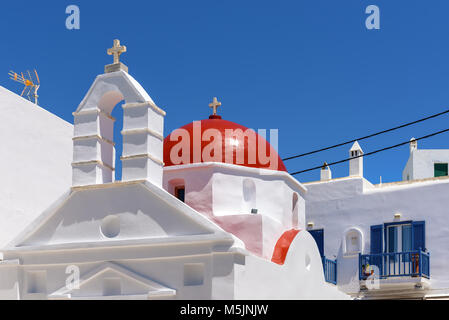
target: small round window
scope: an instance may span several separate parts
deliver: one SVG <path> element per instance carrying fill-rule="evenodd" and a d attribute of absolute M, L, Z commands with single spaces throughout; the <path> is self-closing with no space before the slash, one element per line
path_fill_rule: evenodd
<path fill-rule="evenodd" d="M 105 237 L 109 238 L 113 238 L 117 236 L 120 232 L 120 218 L 114 215 L 109 215 L 102 220 L 101 227 L 101 232 Z"/>

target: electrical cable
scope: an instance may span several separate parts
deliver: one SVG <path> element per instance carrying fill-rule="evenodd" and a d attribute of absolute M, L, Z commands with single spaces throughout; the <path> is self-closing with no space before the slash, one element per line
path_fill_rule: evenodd
<path fill-rule="evenodd" d="M 405 145 L 410 143 L 410 141 L 406 141 L 398 144 L 380 149 L 361 155 L 341 160 L 337 161 L 327 164 L 329 166 L 346 162 L 353 159 L 369 156 L 377 153 L 395 148 L 399 147 L 400 146 Z M 449 127 L 448 129 L 442 130 L 413 140 L 417 141 L 435 136 L 449 131 Z M 291 173 L 289 174 L 291 175 L 295 175 L 319 169 L 323 167 L 323 165 L 322 165 L 320 166 L 319 166 Z"/>
<path fill-rule="evenodd" d="M 392 128 L 368 135 L 360 138 L 355 139 L 341 143 L 327 147 L 312 151 L 282 159 L 284 161 L 286 161 L 302 157 L 331 149 L 349 144 L 354 142 L 363 140 L 382 134 L 397 130 L 408 126 L 428 120 L 445 114 L 449 113 L 449 109 L 447 110 L 439 113 L 408 123 Z"/>

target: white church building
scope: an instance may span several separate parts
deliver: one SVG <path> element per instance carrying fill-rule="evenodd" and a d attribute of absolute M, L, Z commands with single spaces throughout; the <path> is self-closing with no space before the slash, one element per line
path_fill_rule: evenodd
<path fill-rule="evenodd" d="M 348 177 L 333 178 L 330 168 L 324 164 L 317 182 L 301 183 L 289 174 L 274 147 L 261 134 L 223 118 L 216 112 L 221 103 L 214 99 L 210 106 L 214 112 L 207 119 L 192 122 L 164 136 L 164 120 L 170 113 L 157 106 L 145 89 L 128 73 L 128 68 L 118 60 L 126 49 L 116 39 L 108 54 L 114 55 L 114 63 L 105 67 L 105 73 L 97 76 L 78 108 L 73 107 L 74 125 L 70 124 L 36 105 L 0 87 L 0 128 L 6 153 L 0 160 L 4 173 L 0 191 L 0 299 L 402 299 L 443 299 L 449 297 L 449 274 L 446 269 L 449 253 L 449 179 L 448 174 L 449 150 L 420 150 L 415 139 L 410 140 L 410 156 L 403 172 L 403 181 L 375 185 L 363 177 L 363 151 L 358 141 L 351 146 Z M 116 156 L 114 130 L 122 133 L 122 181 L 115 181 Z M 123 107 L 123 128 L 115 127 L 112 109 Z"/>
<path fill-rule="evenodd" d="M 164 139 L 164 119 L 167 113 L 156 105 L 144 88 L 128 73 L 128 68 L 119 61 L 119 55 L 127 49 L 116 40 L 108 53 L 114 55 L 114 63 L 105 67 L 105 73 L 97 76 L 86 95 L 74 112 L 73 126 L 5 89 L 0 87 L 0 110 L 4 124 L 1 129 L 7 143 L 8 157 L 2 157 L 3 168 L 11 169 L 1 187 L 4 200 L 0 217 L 0 299 L 350 299 L 325 274 L 321 255 L 313 237 L 306 229 L 306 201 L 307 187 L 288 174 L 276 151 L 263 137 L 241 125 L 220 118 L 215 109 L 221 104 L 215 99 L 211 105 L 215 112 L 208 119 L 194 122 L 174 131 Z M 122 181 L 115 181 L 115 153 L 114 130 L 120 130 L 123 137 L 122 166 Z M 112 110 L 123 102 L 123 128 L 114 128 L 115 119 L 111 115 Z M 252 151 L 271 157 L 251 157 Z"/>

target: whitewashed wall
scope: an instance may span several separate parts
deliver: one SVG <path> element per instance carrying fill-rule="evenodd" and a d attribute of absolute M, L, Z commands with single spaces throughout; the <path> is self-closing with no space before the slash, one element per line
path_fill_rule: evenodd
<path fill-rule="evenodd" d="M 0 298 L 40 299 L 52 294 L 65 286 L 67 277 L 66 268 L 72 265 L 79 267 L 81 276 L 110 263 L 119 264 L 131 277 L 121 276 L 123 284 L 123 296 L 135 295 L 145 296 L 144 288 L 134 285 L 133 274 L 155 282 L 165 288 L 176 290 L 176 299 L 210 299 L 213 295 L 218 298 L 231 299 L 234 292 L 212 289 L 212 278 L 225 276 L 232 272 L 234 261 L 234 253 L 228 250 L 234 243 L 233 238 L 202 216 L 164 191 L 151 184 L 117 183 L 117 184 L 77 190 L 65 195 L 45 211 L 22 232 L 3 252 L 4 263 L 0 263 Z M 96 284 L 83 287 L 78 291 L 71 292 L 72 297 L 101 297 L 103 288 L 102 272 L 98 272 Z M 185 264 L 200 264 L 202 271 L 201 281 L 191 283 L 185 273 Z M 30 291 L 29 281 L 31 272 L 41 272 L 45 278 L 39 283 L 37 292 Z M 109 223 L 105 223 L 110 216 L 116 217 L 118 221 L 117 234 L 109 235 Z"/>
<path fill-rule="evenodd" d="M 358 255 L 345 257 L 343 250 L 343 241 L 346 231 L 352 228 L 357 228 L 362 232 L 363 242 L 363 253 L 370 253 L 370 226 L 393 222 L 395 213 L 401 213 L 401 220 L 426 221 L 426 248 L 430 252 L 431 280 L 432 292 L 444 292 L 449 293 L 449 274 L 447 268 L 447 262 L 449 258 L 449 178 L 442 178 L 420 182 L 403 182 L 374 186 L 364 179 L 355 177 L 338 179 L 328 182 L 315 182 L 305 184 L 308 190 L 306 197 L 306 203 L 307 221 L 314 222 L 314 229 L 324 228 L 325 255 L 331 259 L 335 255 L 338 259 L 338 287 L 346 292 L 357 292 L 359 287 L 358 282 Z"/>
<path fill-rule="evenodd" d="M 9 91 L 0 86 L 0 135 L 2 139 L 2 155 L 0 159 L 0 166 L 2 170 L 0 192 L 0 248 L 4 246 L 55 200 L 63 194 L 71 185 L 72 140 L 73 126 L 55 115 Z"/>
<path fill-rule="evenodd" d="M 214 286 L 213 278 L 219 279 L 231 273 L 234 265 L 234 255 L 230 253 L 213 253 L 214 241 L 209 243 L 195 244 L 179 243 L 177 247 L 183 250 L 171 250 L 164 244 L 117 246 L 109 248 L 99 248 L 95 249 L 81 248 L 75 250 L 65 249 L 66 253 L 62 255 L 56 251 L 36 251 L 19 253 L 14 255 L 22 260 L 22 265 L 8 266 L 0 266 L 0 299 L 47 299 L 48 296 L 66 286 L 66 280 L 69 275 L 65 272 L 68 266 L 79 266 L 80 276 L 93 270 L 101 270 L 107 261 L 113 261 L 132 274 L 136 274 L 169 289 L 176 290 L 176 299 L 211 299 L 213 296 L 218 299 L 233 299 L 233 291 L 226 291 L 218 286 L 219 282 Z M 81 286 L 81 289 L 71 292 L 72 298 L 101 298 L 103 294 L 103 278 L 100 272 L 97 280 L 86 286 Z M 143 299 L 149 290 L 138 286 L 132 278 L 122 277 L 122 286 L 121 299 L 126 299 L 126 296 L 142 296 Z M 201 283 L 186 283 L 185 272 L 184 268 L 186 264 L 200 264 L 203 269 L 203 278 Z M 28 286 L 29 274 L 34 271 L 44 272 L 46 281 L 37 293 L 30 292 Z"/>
<path fill-rule="evenodd" d="M 0 298 L 7 299 L 88 298 L 126 299 L 163 298 L 168 291 L 174 293 L 166 298 L 182 299 L 347 299 L 335 286 L 325 283 L 319 252 L 313 239 L 306 231 L 300 232 L 291 245 L 284 265 L 280 266 L 268 260 L 259 258 L 242 249 L 241 243 L 204 217 L 156 186 L 147 183 L 118 183 L 111 185 L 79 188 L 64 196 L 37 219 L 2 252 L 4 260 L 0 265 Z M 77 266 L 80 272 L 80 289 L 66 291 L 67 271 L 68 266 Z M 105 281 L 110 277 L 120 279 L 121 290 L 119 295 L 106 296 L 104 290 Z M 118 233 L 109 237 L 105 231 L 104 223 L 112 214 L 119 219 Z M 201 274 L 186 272 L 191 265 L 200 266 Z M 148 296 L 148 282 L 157 289 Z M 40 275 L 37 281 L 32 277 L 36 272 Z"/>
<path fill-rule="evenodd" d="M 433 149 L 418 149 L 411 152 L 410 156 L 402 175 L 403 180 L 414 180 L 421 179 L 430 178 L 434 177 L 434 163 L 449 163 L 449 149 Z"/>
<path fill-rule="evenodd" d="M 260 242 L 261 252 L 255 251 L 261 256 L 271 260 L 274 247 L 280 236 L 287 230 L 294 228 L 305 229 L 305 209 L 304 194 L 306 190 L 299 182 L 286 173 L 250 168 L 234 165 L 218 163 L 207 163 L 168 167 L 164 168 L 164 189 L 173 194 L 175 185 L 185 185 L 185 202 L 197 211 L 206 215 L 218 223 L 228 230 L 246 228 L 245 234 L 251 234 L 255 238 L 244 241 Z M 293 206 L 293 194 L 297 194 L 298 201 L 295 210 Z M 297 215 L 297 225 L 294 226 L 293 214 Z M 257 214 L 251 214 L 251 209 L 257 209 Z M 260 237 L 255 236 L 260 233 Z"/>
<path fill-rule="evenodd" d="M 306 231 L 301 231 L 294 239 L 289 249 L 284 265 L 278 265 L 254 256 L 246 257 L 245 265 L 236 265 L 235 270 L 235 299 L 318 299 L 322 300 L 329 299 L 349 299 L 349 297 L 338 290 L 336 286 L 326 283 L 324 279 L 323 267 L 318 249 L 314 240 L 310 234 Z"/>

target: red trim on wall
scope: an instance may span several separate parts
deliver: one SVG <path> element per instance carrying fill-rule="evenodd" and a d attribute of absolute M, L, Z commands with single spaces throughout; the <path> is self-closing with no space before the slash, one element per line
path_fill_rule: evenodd
<path fill-rule="evenodd" d="M 283 265 L 285 261 L 289 248 L 296 235 L 301 231 L 296 229 L 292 229 L 283 233 L 282 235 L 278 240 L 275 246 L 272 259 L 271 261 L 278 264 Z"/>

